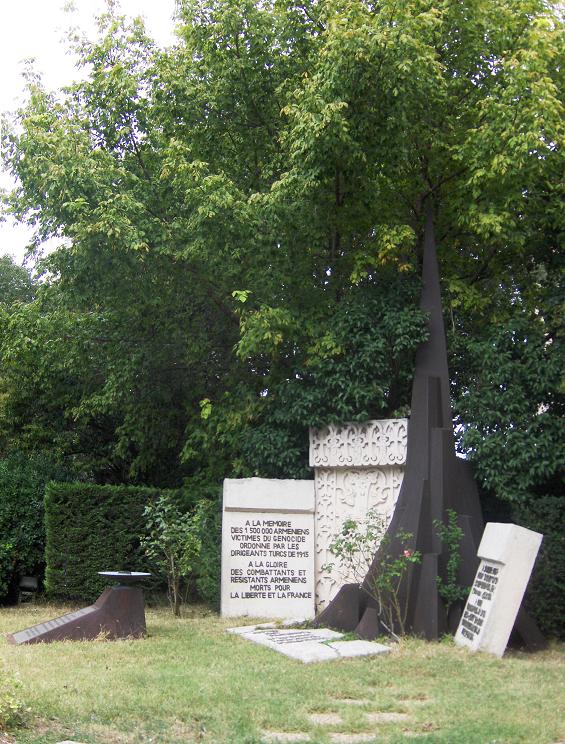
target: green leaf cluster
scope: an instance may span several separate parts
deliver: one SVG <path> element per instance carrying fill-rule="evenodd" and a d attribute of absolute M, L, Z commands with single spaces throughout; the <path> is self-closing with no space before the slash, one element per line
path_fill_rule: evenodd
<path fill-rule="evenodd" d="M 160 574 L 167 580 L 169 601 L 175 616 L 180 616 L 182 604 L 188 590 L 188 582 L 194 570 L 197 559 L 201 551 L 201 543 L 197 521 L 193 515 L 182 512 L 174 501 L 171 493 L 163 493 L 155 500 L 148 502 L 143 512 L 146 527 L 139 540 L 146 555 L 157 568 Z"/>

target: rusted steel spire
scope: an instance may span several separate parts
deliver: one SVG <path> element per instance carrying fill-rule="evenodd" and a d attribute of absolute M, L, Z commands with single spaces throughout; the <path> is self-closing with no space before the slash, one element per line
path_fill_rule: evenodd
<path fill-rule="evenodd" d="M 462 561 L 459 580 L 462 585 L 471 585 L 477 565 L 476 551 L 483 528 L 482 515 L 476 487 L 466 462 L 456 457 L 450 400 L 447 355 L 434 229 L 433 203 L 429 199 L 426 205 L 422 280 L 421 307 L 428 315 L 429 338 L 417 350 L 408 435 L 406 469 L 396 508 L 383 545 L 377 552 L 361 588 L 351 585 L 345 586 L 318 618 L 319 623 L 356 631 L 363 637 L 374 638 L 381 630 L 376 603 L 371 596 L 371 585 L 383 560 L 401 555 L 407 545 L 397 538 L 398 533 L 410 533 L 410 548 L 423 554 L 421 564 L 409 566 L 401 585 L 398 600 L 406 612 L 406 629 L 430 639 L 437 638 L 459 619 L 455 616 L 447 619 L 438 590 L 437 575 L 444 577 L 448 556 L 434 525 L 435 520 L 445 521 L 448 508 L 455 510 L 464 535 L 461 545 Z"/>

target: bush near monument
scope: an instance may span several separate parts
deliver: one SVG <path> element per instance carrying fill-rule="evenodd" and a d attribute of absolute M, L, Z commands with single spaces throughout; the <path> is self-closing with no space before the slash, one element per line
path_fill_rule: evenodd
<path fill-rule="evenodd" d="M 108 583 L 96 574 L 102 570 L 146 570 L 156 574 L 152 586 L 160 586 L 158 567 L 146 555 L 141 543 L 142 536 L 147 534 L 147 518 L 144 512 L 147 506 L 164 499 L 174 505 L 174 511 L 190 522 L 194 537 L 203 546 L 202 553 L 194 557 L 191 583 L 206 601 L 216 602 L 219 591 L 219 515 L 216 502 L 202 501 L 195 504 L 186 490 L 166 490 L 145 487 L 101 485 L 81 483 L 51 483 L 47 485 L 45 501 L 46 543 L 46 571 L 45 588 L 49 596 L 90 601 L 96 599 Z"/>
<path fill-rule="evenodd" d="M 142 512 L 146 530 L 140 536 L 141 547 L 146 557 L 154 564 L 160 575 L 167 580 L 168 598 L 175 616 L 180 616 L 182 603 L 186 601 L 190 586 L 189 581 L 193 573 L 195 563 L 200 553 L 201 545 L 193 515 L 183 514 L 173 500 L 171 493 L 161 493 L 157 498 L 151 499 Z"/>
<path fill-rule="evenodd" d="M 539 623 L 540 627 L 548 637 L 565 638 L 565 538 L 563 527 L 565 516 L 565 496 L 554 495 L 532 499 L 529 504 L 515 507 L 515 517 L 516 523 L 538 532 L 544 535 L 540 550 L 526 594 L 526 606 Z"/>

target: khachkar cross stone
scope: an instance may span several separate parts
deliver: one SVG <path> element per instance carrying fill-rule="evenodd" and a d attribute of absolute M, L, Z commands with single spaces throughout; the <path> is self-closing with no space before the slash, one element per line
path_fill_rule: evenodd
<path fill-rule="evenodd" d="M 501 657 L 505 651 L 542 540 L 542 535 L 514 524 L 498 523 L 487 523 L 478 551 L 481 561 L 466 604 L 455 638 L 456 643 L 477 650 L 487 651 Z"/>
<path fill-rule="evenodd" d="M 407 418 L 347 423 L 310 430 L 309 465 L 314 468 L 316 505 L 315 514 L 315 574 L 316 608 L 319 612 L 333 599 L 343 584 L 356 581 L 359 577 L 330 552 L 330 546 L 346 521 L 352 519 L 362 524 L 369 511 L 379 517 L 386 526 L 392 518 L 400 490 L 406 457 Z M 324 567 L 331 563 L 335 567 L 330 572 Z"/>

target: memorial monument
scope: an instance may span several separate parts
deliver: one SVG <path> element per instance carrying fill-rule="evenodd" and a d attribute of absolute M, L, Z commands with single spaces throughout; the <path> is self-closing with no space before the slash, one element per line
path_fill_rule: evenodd
<path fill-rule="evenodd" d="M 483 519 L 477 490 L 468 462 L 456 456 L 450 399 L 448 364 L 434 230 L 433 205 L 429 200 L 426 205 L 422 278 L 421 309 L 429 315 L 429 339 L 418 348 L 412 391 L 411 414 L 408 426 L 406 467 L 396 507 L 385 537 L 362 584 L 346 584 L 315 621 L 316 625 L 357 632 L 363 638 L 372 639 L 384 631 L 376 601 L 371 595 L 371 588 L 381 565 L 403 555 L 407 550 L 421 553 L 421 562 L 408 565 L 394 599 L 405 611 L 405 630 L 428 639 L 437 639 L 448 630 L 455 632 L 461 613 L 460 606 L 447 617 L 439 590 L 437 576 L 447 582 L 448 551 L 439 536 L 435 522 L 446 523 L 449 510 L 454 511 L 463 534 L 459 547 L 461 559 L 457 580 L 461 586 L 472 586 L 478 562 L 477 552 L 483 529 Z M 523 637 L 533 644 L 540 644 L 540 633 L 522 612 L 519 618 Z M 409 534 L 409 542 L 398 537 Z"/>
<path fill-rule="evenodd" d="M 143 592 L 138 584 L 150 577 L 151 573 L 124 571 L 103 571 L 98 574 L 118 584 L 107 588 L 92 605 L 12 634 L 7 635 L 8 642 L 15 645 L 46 643 L 66 640 L 92 640 L 102 635 L 108 640 L 128 638 L 140 638 L 146 636 L 146 627 Z"/>
<path fill-rule="evenodd" d="M 224 480 L 222 539 L 221 612 L 223 617 L 248 616 L 300 620 L 313 618 L 315 613 L 314 596 L 314 481 L 246 478 Z"/>

